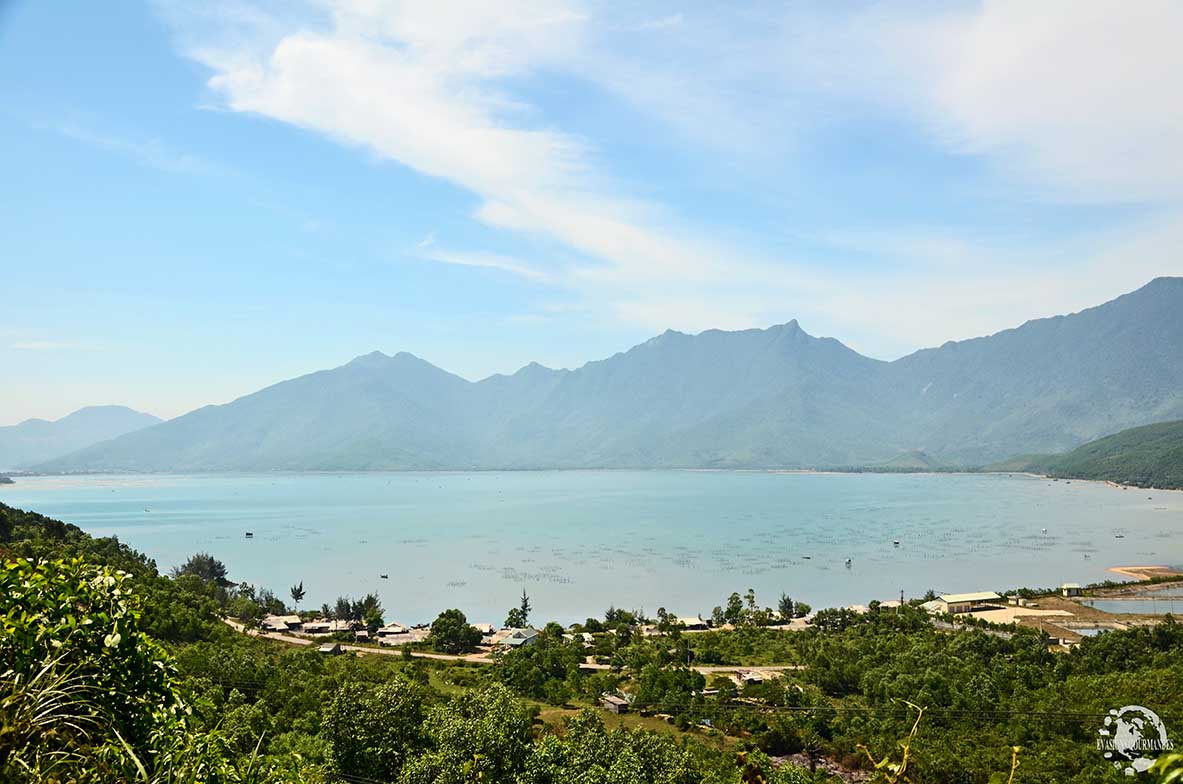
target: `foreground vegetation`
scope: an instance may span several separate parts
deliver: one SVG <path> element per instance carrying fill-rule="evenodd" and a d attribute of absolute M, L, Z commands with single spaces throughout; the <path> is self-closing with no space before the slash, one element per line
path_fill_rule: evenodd
<path fill-rule="evenodd" d="M 772 611 L 733 597 L 720 611 L 736 628 L 691 635 L 659 611 L 659 636 L 642 636 L 638 614 L 615 608 L 574 628 L 592 635 L 590 645 L 556 624 L 545 624 L 535 643 L 499 656 L 493 666 L 431 661 L 403 656 L 330 656 L 236 633 L 220 620 L 224 614 L 252 618 L 284 606 L 270 591 L 232 583 L 219 561 L 197 556 L 165 577 L 150 560 L 112 539 L 94 539 L 72 526 L 0 505 L 0 781 L 421 782 L 804 782 L 824 780 L 824 773 L 772 762 L 774 757 L 799 753 L 869 770 L 877 762 L 880 781 L 985 782 L 1014 773 L 1014 782 L 1125 781 L 1093 746 L 1106 711 L 1130 703 L 1159 708 L 1169 729 L 1183 728 L 1183 627 L 1170 620 L 1156 627 L 1104 634 L 1063 655 L 1052 652 L 1037 630 L 939 632 L 918 607 L 820 611 L 808 631 L 790 632 L 767 627 Z M 754 662 L 803 664 L 803 668 L 741 685 L 721 674 L 705 675 L 687 665 Z M 444 611 L 437 636 L 446 645 L 472 645 L 462 612 Z M 634 715 L 627 722 L 590 709 L 605 692 L 626 696 Z M 378 623 L 381 607 L 362 599 L 332 609 Z M 580 668 L 589 656 L 609 668 L 590 672 Z M 783 600 L 778 615 L 794 615 L 800 605 Z M 512 618 L 529 616 L 526 596 Z"/>

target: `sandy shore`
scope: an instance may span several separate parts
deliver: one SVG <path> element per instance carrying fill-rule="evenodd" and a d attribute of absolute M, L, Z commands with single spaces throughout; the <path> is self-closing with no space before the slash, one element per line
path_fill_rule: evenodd
<path fill-rule="evenodd" d="M 1108 568 L 1107 571 L 1140 581 L 1158 577 L 1182 576 L 1182 573 L 1167 566 L 1157 565 L 1144 565 L 1140 566 L 1116 566 Z"/>

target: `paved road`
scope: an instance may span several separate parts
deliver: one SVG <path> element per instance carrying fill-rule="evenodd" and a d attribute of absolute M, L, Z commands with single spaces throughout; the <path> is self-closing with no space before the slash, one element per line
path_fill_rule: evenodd
<path fill-rule="evenodd" d="M 228 619 L 223 619 L 225 623 L 241 633 L 303 646 L 320 644 L 324 641 L 275 632 L 264 632 L 256 630 L 247 630 L 242 623 Z M 754 666 L 694 665 L 693 669 L 705 675 L 733 672 L 742 669 L 752 669 L 764 671 L 788 671 L 805 669 L 804 665 L 781 664 Z M 454 655 L 417 651 L 411 651 L 412 657 L 457 662 L 468 662 L 478 664 L 494 664 L 488 652 L 465 655 Z M 404 656 L 402 648 L 379 648 L 341 643 L 341 650 L 364 654 L 395 656 Z M 611 669 L 610 665 L 588 661 L 580 665 L 580 669 L 601 671 Z"/>

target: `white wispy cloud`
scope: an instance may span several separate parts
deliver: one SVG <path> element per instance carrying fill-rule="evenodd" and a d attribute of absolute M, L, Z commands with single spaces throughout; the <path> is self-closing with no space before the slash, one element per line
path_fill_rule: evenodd
<path fill-rule="evenodd" d="M 553 276 L 545 271 L 507 256 L 489 253 L 465 252 L 452 252 L 439 249 L 433 249 L 420 254 L 422 258 L 443 264 L 496 270 L 512 274 L 529 280 L 543 282 L 555 280 Z"/>
<path fill-rule="evenodd" d="M 98 131 L 75 122 L 44 123 L 39 121 L 35 126 L 43 130 L 48 130 L 91 147 L 127 157 L 144 166 L 175 174 L 227 174 L 226 167 L 191 153 L 174 149 L 157 138 L 133 139 Z"/>
<path fill-rule="evenodd" d="M 1183 92 L 1169 88 L 1183 64 L 1170 32 L 1183 26 L 1183 6 L 1167 2 L 988 2 L 953 9 L 881 4 L 862 8 L 755 6 L 741 13 L 643 19 L 628 32 L 646 45 L 626 47 L 612 38 L 611 9 L 570 0 L 525 0 L 497 3 L 326 0 L 302 10 L 295 21 L 248 2 L 166 6 L 187 55 L 211 68 L 210 88 L 230 111 L 256 114 L 308 129 L 456 185 L 477 196 L 476 222 L 556 249 L 562 264 L 530 262 L 502 254 L 441 249 L 432 234 L 411 254 L 437 262 L 496 270 L 577 294 L 624 321 L 658 327 L 752 326 L 800 315 L 841 336 L 852 330 L 867 345 L 916 345 L 1005 328 L 1033 303 L 1075 309 L 1177 268 L 1177 261 L 1148 247 L 1144 237 L 1175 241 L 1182 193 Z M 679 138 L 727 161 L 750 155 L 777 160 L 776 176 L 790 176 L 798 146 L 835 116 L 877 111 L 912 120 L 931 141 L 952 154 L 981 157 L 1014 183 L 1010 200 L 1161 201 L 1167 215 L 1153 226 L 1132 225 L 1082 249 L 1070 242 L 1031 249 L 1025 238 L 998 238 L 943 226 L 858 227 L 820 240 L 866 258 L 868 270 L 858 276 L 760 246 L 760 238 L 722 235 L 690 223 L 611 175 L 594 142 L 556 126 L 519 86 L 552 72 L 591 82 L 673 129 Z"/>
<path fill-rule="evenodd" d="M 1030 197 L 1107 202 L 1183 197 L 1183 157 L 1179 153 L 1179 139 L 1183 137 L 1183 93 L 1172 86 L 1183 69 L 1183 49 L 1177 45 L 1177 31 L 1183 28 L 1183 5 L 1169 0 L 1149 0 L 1132 4 L 1114 0 L 1051 0 L 1034 4 L 1017 0 L 988 0 L 964 6 L 875 5 L 809 31 L 815 37 L 796 59 L 798 78 L 825 80 L 832 90 L 865 102 L 908 111 L 927 124 L 935 139 L 956 153 L 985 156 L 1018 185 L 1036 188 Z"/>

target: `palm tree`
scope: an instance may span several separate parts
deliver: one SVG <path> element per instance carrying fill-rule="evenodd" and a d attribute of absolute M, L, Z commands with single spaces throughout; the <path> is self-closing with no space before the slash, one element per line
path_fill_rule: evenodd
<path fill-rule="evenodd" d="M 305 596 L 305 591 L 302 581 L 299 583 L 291 587 L 289 592 L 298 612 L 298 606 Z"/>

